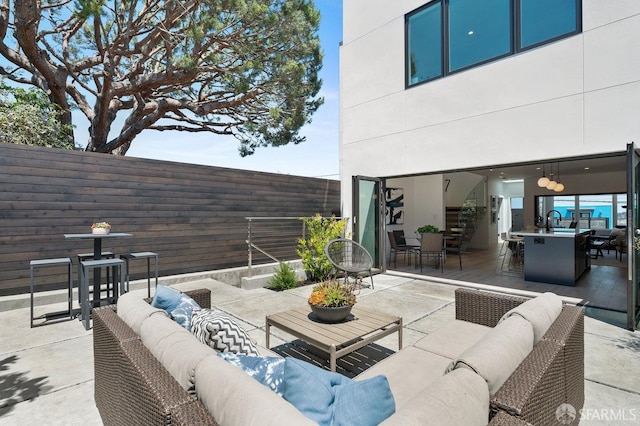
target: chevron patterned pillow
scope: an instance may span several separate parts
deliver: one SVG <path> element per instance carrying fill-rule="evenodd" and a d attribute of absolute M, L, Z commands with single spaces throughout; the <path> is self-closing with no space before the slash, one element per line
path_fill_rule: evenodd
<path fill-rule="evenodd" d="M 205 344 L 220 352 L 230 352 L 241 354 L 259 356 L 257 348 L 247 333 L 228 316 L 222 311 L 207 309 L 202 309 L 193 312 L 191 328 L 193 335 Z"/>

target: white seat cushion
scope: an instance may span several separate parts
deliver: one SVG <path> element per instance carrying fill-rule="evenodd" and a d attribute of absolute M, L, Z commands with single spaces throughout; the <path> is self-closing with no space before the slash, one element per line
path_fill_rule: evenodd
<path fill-rule="evenodd" d="M 514 315 L 518 315 L 530 322 L 533 328 L 534 336 L 534 344 L 539 342 L 552 324 L 561 312 L 562 308 L 562 299 L 554 293 L 547 292 L 543 294 L 527 301 L 509 311 L 499 320 L 502 321 Z"/>
<path fill-rule="evenodd" d="M 196 368 L 196 391 L 199 399 L 220 425 L 231 426 L 271 425 L 275 426 L 288 425 L 315 425 L 315 423 L 306 417 L 291 404 L 264 385 L 245 373 L 239 368 L 227 362 L 213 354 L 201 361 Z"/>
<path fill-rule="evenodd" d="M 198 363 L 207 356 L 215 354 L 214 350 L 200 342 L 184 328 L 169 318 L 158 315 L 153 315 L 144 321 L 141 326 L 140 333 L 141 340 L 145 347 L 150 351 L 185 390 L 191 393 L 195 393 L 195 370 Z"/>
<path fill-rule="evenodd" d="M 483 378 L 469 370 L 463 369 L 458 369 L 439 378 L 409 401 L 393 415 L 381 424 L 385 426 L 420 426 L 427 425 L 450 426 L 486 426 L 489 420 L 489 392 L 486 383 Z"/>
<path fill-rule="evenodd" d="M 470 322 L 459 320 L 455 320 L 447 323 L 435 331 L 416 342 L 413 346 L 453 360 L 464 351 L 475 344 L 485 336 L 491 329 L 490 327 Z"/>
<path fill-rule="evenodd" d="M 133 292 L 125 293 L 118 298 L 117 307 L 117 314 L 136 334 L 140 334 L 140 327 L 142 322 L 152 315 L 159 314 L 165 317 L 169 316 L 164 310 L 153 307 L 143 299 L 144 295 L 139 291 L 135 291 Z"/>
<path fill-rule="evenodd" d="M 369 379 L 378 375 L 383 375 L 387 377 L 396 405 L 396 409 L 400 408 L 416 395 L 437 379 L 442 376 L 445 369 L 451 360 L 447 358 L 410 346 L 379 362 L 357 376 L 355 380 Z"/>
<path fill-rule="evenodd" d="M 533 347 L 533 330 L 531 324 L 520 316 L 512 316 L 501 322 L 489 332 L 481 340 L 461 354 L 447 367 L 446 373 L 458 368 L 468 368 L 481 376 L 486 380 L 491 396 L 497 391 L 531 351 Z"/>

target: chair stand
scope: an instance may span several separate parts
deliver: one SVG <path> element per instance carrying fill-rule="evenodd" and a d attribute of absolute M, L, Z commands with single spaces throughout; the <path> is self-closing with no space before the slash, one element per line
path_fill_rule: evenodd
<path fill-rule="evenodd" d="M 80 262 L 80 292 L 83 298 L 80 302 L 81 312 L 81 320 L 86 330 L 90 330 L 90 316 L 93 303 L 91 303 L 89 296 L 90 291 L 89 287 L 90 273 L 93 269 L 100 268 L 114 268 L 114 294 L 115 302 L 117 302 L 119 292 L 116 288 L 116 277 L 115 272 L 118 267 L 120 274 L 120 293 L 124 293 L 125 279 L 125 264 L 124 260 L 117 258 L 110 259 L 88 260 Z M 93 299 L 95 301 L 100 299 L 100 294 L 96 295 L 94 291 Z"/>
<path fill-rule="evenodd" d="M 71 320 L 73 317 L 72 312 L 73 270 L 72 262 L 70 258 L 55 258 L 53 259 L 48 259 L 34 260 L 30 262 L 30 327 L 34 328 L 34 319 L 60 319 L 67 317 Z M 67 265 L 68 269 L 68 310 L 44 314 L 34 318 L 34 277 L 36 268 L 47 267 L 60 266 L 62 265 Z M 35 326 L 45 325 L 44 324 L 36 324 Z"/>
<path fill-rule="evenodd" d="M 137 252 L 125 254 L 119 257 L 124 260 L 126 265 L 126 292 L 130 291 L 129 290 L 129 283 L 130 279 L 129 268 L 129 261 L 133 259 L 147 259 L 147 275 L 148 293 L 148 297 L 151 297 L 150 288 L 151 287 L 150 262 L 151 258 L 154 258 L 155 272 L 155 285 L 157 289 L 158 283 L 158 254 L 153 252 Z"/>

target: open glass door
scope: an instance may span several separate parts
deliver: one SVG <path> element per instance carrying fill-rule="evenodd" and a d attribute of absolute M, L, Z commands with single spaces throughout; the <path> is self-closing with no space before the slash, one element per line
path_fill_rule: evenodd
<path fill-rule="evenodd" d="M 371 255 L 373 259 L 375 268 L 382 268 L 384 257 L 384 245 L 380 235 L 384 235 L 384 230 L 380 228 L 384 225 L 384 220 L 381 220 L 381 216 L 384 212 L 383 203 L 384 183 L 381 179 L 359 176 L 353 176 L 353 239 L 363 245 Z"/>
<path fill-rule="evenodd" d="M 640 306 L 638 298 L 640 278 L 638 272 L 638 258 L 640 250 L 634 250 L 634 240 L 640 236 L 640 154 L 634 143 L 627 144 L 627 251 L 628 273 L 627 300 L 627 327 L 631 330 L 635 330 L 638 326 L 640 310 Z"/>

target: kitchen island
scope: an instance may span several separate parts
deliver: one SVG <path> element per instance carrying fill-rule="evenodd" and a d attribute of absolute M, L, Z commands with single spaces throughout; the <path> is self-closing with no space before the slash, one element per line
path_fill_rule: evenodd
<path fill-rule="evenodd" d="M 512 233 L 524 237 L 524 280 L 547 283 L 573 286 L 583 273 L 590 268 L 590 258 L 587 254 L 587 239 L 590 233 L 590 229 L 577 229 L 555 228 L 550 230 L 542 229 Z"/>

